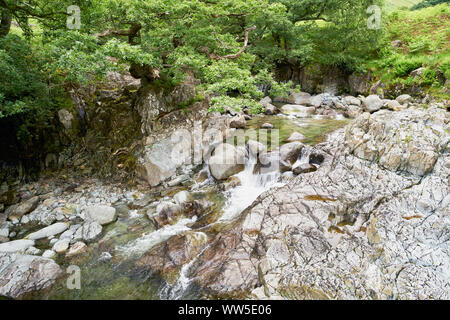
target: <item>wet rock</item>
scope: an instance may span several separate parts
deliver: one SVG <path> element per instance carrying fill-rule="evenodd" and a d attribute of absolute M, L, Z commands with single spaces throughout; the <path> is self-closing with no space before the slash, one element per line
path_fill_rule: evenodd
<path fill-rule="evenodd" d="M 252 156 L 256 158 L 258 155 L 264 153 L 266 150 L 266 146 L 261 143 L 254 140 L 249 140 L 246 146 L 249 152 Z"/>
<path fill-rule="evenodd" d="M 367 97 L 366 97 L 363 103 L 364 110 L 368 112 L 375 112 L 379 110 L 383 107 L 383 102 L 378 95 L 371 95 Z"/>
<path fill-rule="evenodd" d="M 188 191 L 182 191 L 180 192 L 179 192 L 173 196 L 174 201 L 179 205 L 182 205 L 188 202 L 190 195 Z"/>
<path fill-rule="evenodd" d="M 245 129 L 246 125 L 246 120 L 243 114 L 240 114 L 230 119 L 229 123 L 229 127 L 232 128 L 241 129 Z"/>
<path fill-rule="evenodd" d="M 309 163 L 299 163 L 293 165 L 293 172 L 296 176 L 297 175 L 314 172 L 317 170 L 317 167 Z"/>
<path fill-rule="evenodd" d="M 294 132 L 288 139 L 287 141 L 290 142 L 300 142 L 306 139 L 306 137 L 300 133 L 298 132 Z"/>
<path fill-rule="evenodd" d="M 188 184 L 191 179 L 189 175 L 185 174 L 187 175 L 182 175 L 175 178 L 168 182 L 167 184 L 169 187 L 173 187 L 181 185 L 185 185 Z"/>
<path fill-rule="evenodd" d="M 24 252 L 29 248 L 33 246 L 34 246 L 35 242 L 32 240 L 27 240 L 21 239 L 23 240 L 16 240 L 0 244 L 0 252 L 19 252 L 23 253 Z"/>
<path fill-rule="evenodd" d="M 291 115 L 295 115 L 293 116 L 304 118 L 309 117 L 315 114 L 317 108 L 313 107 L 308 107 L 300 105 L 284 105 L 281 109 L 281 110 L 284 114 Z"/>
<path fill-rule="evenodd" d="M 280 155 L 281 161 L 284 161 L 288 163 L 293 164 L 297 161 L 304 146 L 301 142 L 290 142 L 292 143 L 285 144 L 281 146 L 280 151 Z"/>
<path fill-rule="evenodd" d="M 225 180 L 231 176 L 238 173 L 244 169 L 245 159 L 244 153 L 239 149 L 229 144 L 221 144 L 215 148 L 213 156 L 209 160 L 209 167 L 212 175 L 215 179 L 220 180 Z"/>
<path fill-rule="evenodd" d="M 97 222 L 101 225 L 106 225 L 113 222 L 117 219 L 117 215 L 116 210 L 115 208 L 108 206 L 91 206 L 93 207 L 88 207 L 86 210 L 86 220 L 92 220 Z"/>
<path fill-rule="evenodd" d="M 101 224 L 96 221 L 86 221 L 79 230 L 80 230 L 81 234 L 81 238 L 86 241 L 93 241 L 98 238 L 101 234 L 102 232 L 102 228 Z M 76 238 L 78 239 L 77 235 Z"/>
<path fill-rule="evenodd" d="M 86 252 L 87 252 L 88 247 L 87 246 L 84 242 L 76 242 L 76 243 L 72 245 L 66 253 L 66 257 L 71 257 L 82 254 Z"/>
<path fill-rule="evenodd" d="M 59 222 L 61 223 L 56 223 L 50 226 L 44 228 L 36 232 L 34 232 L 27 236 L 27 239 L 33 240 L 37 240 L 46 238 L 54 236 L 63 232 L 69 228 L 69 225 L 66 223 Z"/>
<path fill-rule="evenodd" d="M 62 274 L 62 270 L 54 261 L 40 257 L 28 255 L 5 253 L 0 253 L 0 296 L 6 296 L 12 298 L 17 298 L 28 292 L 45 289 L 54 283 L 58 276 Z"/>
<path fill-rule="evenodd" d="M 223 188 L 226 191 L 230 190 L 236 187 L 241 185 L 241 181 L 238 177 L 234 176 L 232 177 L 231 177 L 224 183 Z"/>
<path fill-rule="evenodd" d="M 274 126 L 272 124 L 268 123 L 264 123 L 261 127 L 261 129 L 269 129 L 269 130 L 274 128 Z"/>
<path fill-rule="evenodd" d="M 265 107 L 264 113 L 267 115 L 275 115 L 277 113 L 277 109 L 276 106 L 275 106 L 271 104 L 267 104 Z"/>
<path fill-rule="evenodd" d="M 182 208 L 180 205 L 169 202 L 163 202 L 158 205 L 156 209 L 156 213 L 153 217 L 160 226 L 162 226 L 173 223 L 181 213 L 182 212 Z"/>
<path fill-rule="evenodd" d="M 9 218 L 10 220 L 19 219 L 23 216 L 35 210 L 39 202 L 39 197 L 36 196 L 21 203 L 11 212 L 9 214 Z"/>

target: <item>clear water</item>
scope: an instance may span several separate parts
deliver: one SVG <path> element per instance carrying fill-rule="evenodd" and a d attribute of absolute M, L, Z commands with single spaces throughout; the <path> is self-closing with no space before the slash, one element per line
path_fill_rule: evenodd
<path fill-rule="evenodd" d="M 192 280 L 191 269 L 196 260 L 207 247 L 202 250 L 199 255 L 182 267 L 179 277 L 173 284 L 169 284 L 162 278 L 153 274 L 150 270 L 144 270 L 137 268 L 135 263 L 142 255 L 155 246 L 168 240 L 173 236 L 186 233 L 190 233 L 201 239 L 202 243 L 207 243 L 208 236 L 202 232 L 207 224 L 227 224 L 236 218 L 262 194 L 267 191 L 282 185 L 279 172 L 270 172 L 262 174 L 254 174 L 253 170 L 257 159 L 249 158 L 246 163 L 245 170 L 235 176 L 240 179 L 241 184 L 225 193 L 226 199 L 225 203 L 217 206 L 218 211 L 206 224 L 199 224 L 197 217 L 179 220 L 175 225 L 169 225 L 157 230 L 148 219 L 137 211 L 130 211 L 128 217 L 121 218 L 115 223 L 107 227 L 101 240 L 97 243 L 90 246 L 90 253 L 81 260 L 67 261 L 60 257 L 57 261 L 63 268 L 67 268 L 70 264 L 77 264 L 81 269 L 81 290 L 68 290 L 66 283 L 67 276 L 62 277 L 57 283 L 47 290 L 26 295 L 24 299 L 156 299 L 197 299 L 202 297 L 202 292 Z M 307 137 L 306 143 L 312 145 L 322 141 L 325 135 L 345 125 L 348 121 L 334 120 L 293 119 L 277 116 L 269 117 L 255 117 L 248 125 L 255 128 L 259 127 L 262 123 L 269 122 L 281 131 L 280 137 L 282 143 L 296 130 Z M 195 190 L 203 190 L 214 181 L 210 176 L 206 181 L 191 188 Z M 101 259 L 101 252 L 107 252 L 111 254 L 112 258 L 106 261 Z M 216 194 L 217 199 L 221 198 L 222 194 Z M 306 159 L 307 154 L 303 154 L 301 158 Z M 195 229 L 200 225 L 201 230 Z M 309 148 L 304 148 L 307 153 Z"/>

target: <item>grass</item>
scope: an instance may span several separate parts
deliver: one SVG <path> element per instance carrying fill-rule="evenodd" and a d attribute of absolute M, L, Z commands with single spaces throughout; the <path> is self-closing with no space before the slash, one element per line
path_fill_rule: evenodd
<path fill-rule="evenodd" d="M 439 96 L 441 90 L 445 80 L 450 78 L 450 7 L 447 3 L 415 11 L 403 10 L 395 11 L 389 14 L 386 26 L 386 41 L 381 58 L 369 62 L 366 67 L 391 88 L 399 84 L 406 86 L 418 85 L 433 94 Z M 422 76 L 416 77 L 411 76 L 411 72 L 422 67 L 424 68 Z M 402 44 L 401 48 L 392 48 L 390 43 L 395 40 L 400 40 Z"/>
<path fill-rule="evenodd" d="M 385 7 L 388 12 L 390 12 L 403 8 L 410 8 L 416 4 L 421 2 L 423 0 L 385 0 Z"/>

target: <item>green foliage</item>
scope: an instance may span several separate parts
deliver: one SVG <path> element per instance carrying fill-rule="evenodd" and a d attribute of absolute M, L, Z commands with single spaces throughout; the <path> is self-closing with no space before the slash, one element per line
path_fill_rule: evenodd
<path fill-rule="evenodd" d="M 423 1 L 415 5 L 410 9 L 413 10 L 417 10 L 433 6 L 444 3 L 450 3 L 450 0 L 423 0 Z"/>
<path fill-rule="evenodd" d="M 449 70 L 450 58 L 448 36 L 449 38 L 450 22 L 448 18 L 450 11 L 450 6 L 445 4 L 414 11 L 398 11 L 391 13 L 388 17 L 385 42 L 378 58 L 372 60 L 366 64 L 366 69 L 371 70 L 388 85 L 394 85 L 398 83 L 408 86 L 417 84 L 431 89 L 443 87 L 444 80 L 449 78 Z M 424 68 L 421 76 L 411 77 L 411 72 L 421 67 Z M 392 48 L 390 42 L 394 40 L 401 40 L 402 46 L 398 48 Z"/>

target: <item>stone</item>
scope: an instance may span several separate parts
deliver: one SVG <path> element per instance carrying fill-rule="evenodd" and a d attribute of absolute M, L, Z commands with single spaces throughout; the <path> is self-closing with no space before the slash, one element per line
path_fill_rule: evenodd
<path fill-rule="evenodd" d="M 4 296 L 16 299 L 28 292 L 41 290 L 51 286 L 62 273 L 61 268 L 52 260 L 36 256 L 6 253 L 0 253 L 0 296 Z"/>
<path fill-rule="evenodd" d="M 384 104 L 387 109 L 395 111 L 399 111 L 402 110 L 403 107 L 398 101 L 394 100 L 387 100 Z"/>
<path fill-rule="evenodd" d="M 229 127 L 232 128 L 241 129 L 245 129 L 246 125 L 246 120 L 243 114 L 240 114 L 234 117 L 229 120 Z"/>
<path fill-rule="evenodd" d="M 42 257 L 44 258 L 51 259 L 55 257 L 56 256 L 56 252 L 52 250 L 47 250 L 43 253 Z"/>
<path fill-rule="evenodd" d="M 294 164 L 298 159 L 304 146 L 301 142 L 290 142 L 292 143 L 285 144 L 281 146 L 280 151 L 280 155 L 281 161 L 283 161 L 287 162 L 291 164 Z"/>
<path fill-rule="evenodd" d="M 274 129 L 274 125 L 273 125 L 269 123 L 264 123 L 261 127 L 261 129 L 267 129 L 271 130 L 269 129 Z"/>
<path fill-rule="evenodd" d="M 283 105 L 281 109 L 282 113 L 289 115 L 295 115 L 293 116 L 304 118 L 309 117 L 315 114 L 317 108 L 313 107 L 308 107 L 300 105 Z"/>
<path fill-rule="evenodd" d="M 60 240 L 55 243 L 51 249 L 57 253 L 64 253 L 69 247 L 70 243 L 70 239 L 65 238 L 65 239 Z"/>
<path fill-rule="evenodd" d="M 266 150 L 266 146 L 259 142 L 254 140 L 249 140 L 247 143 L 246 147 L 248 150 L 249 154 L 250 154 L 255 158 L 260 154 L 264 153 Z"/>
<path fill-rule="evenodd" d="M 395 40 L 391 42 L 392 49 L 393 48 L 399 48 L 403 46 L 403 44 L 401 40 Z"/>
<path fill-rule="evenodd" d="M 244 169 L 245 159 L 244 153 L 239 149 L 229 144 L 219 144 L 215 149 L 213 155 L 209 160 L 209 166 L 212 176 L 217 180 L 226 180 L 231 176 L 238 173 Z"/>
<path fill-rule="evenodd" d="M 72 113 L 65 109 L 62 109 L 58 111 L 58 115 L 60 123 L 64 126 L 64 128 L 68 131 L 72 130 L 72 124 L 74 120 L 74 117 Z"/>
<path fill-rule="evenodd" d="M 444 129 L 449 120 L 445 110 L 430 106 L 427 110 L 412 107 L 405 111 L 393 112 L 382 110 L 373 114 L 366 113 L 351 122 L 347 128 L 340 129 L 329 135 L 326 142 L 316 145 L 310 153 L 324 156 L 319 170 L 286 181 L 286 185 L 262 194 L 230 227 L 219 232 L 190 267 L 189 277 L 216 297 L 238 297 L 241 292 L 250 292 L 263 285 L 266 298 L 272 299 L 277 297 L 303 299 L 449 299 L 448 274 L 450 267 L 449 247 L 446 243 L 450 226 L 449 213 L 448 177 L 450 173 L 448 147 L 449 134 Z M 386 155 L 393 158 L 385 163 L 398 161 L 399 167 L 390 168 L 378 161 Z M 166 250 L 163 255 L 172 256 Z M 153 264 L 157 272 L 159 267 Z"/>
<path fill-rule="evenodd" d="M 306 138 L 305 136 L 298 132 L 294 132 L 294 134 L 293 132 L 289 138 L 288 138 L 287 142 L 300 142 L 305 140 Z"/>
<path fill-rule="evenodd" d="M 271 104 L 267 104 L 264 106 L 265 110 L 264 108 L 264 113 L 267 115 L 274 115 L 277 113 L 277 109 L 276 106 L 275 106 Z"/>
<path fill-rule="evenodd" d="M 22 239 L 20 240 L 16 240 L 0 244 L 0 252 L 19 252 L 23 253 L 24 252 L 29 248 L 33 246 L 34 246 L 35 242 L 32 240 L 26 240 Z"/>
<path fill-rule="evenodd" d="M 322 95 L 315 95 L 317 96 L 312 96 L 306 104 L 306 105 L 311 106 L 317 108 L 319 108 L 322 104 L 324 100 Z"/>
<path fill-rule="evenodd" d="M 363 108 L 360 107 L 355 105 L 350 105 L 346 108 L 345 115 L 346 116 L 351 119 L 357 118 L 359 116 L 364 112 Z"/>
<path fill-rule="evenodd" d="M 307 105 L 309 104 L 311 99 L 311 95 L 309 93 L 303 92 L 299 92 L 297 93 L 293 93 L 289 96 L 288 100 L 290 104 L 291 103 L 297 105 Z"/>
<path fill-rule="evenodd" d="M 407 94 L 403 94 L 396 98 L 397 103 L 398 102 L 402 105 L 406 105 L 412 102 L 412 98 L 411 96 Z"/>
<path fill-rule="evenodd" d="M 419 68 L 414 70 L 409 74 L 414 78 L 422 77 L 424 72 L 426 71 L 426 68 L 422 67 Z"/>
<path fill-rule="evenodd" d="M 171 224 L 176 221 L 176 220 L 182 212 L 182 208 L 179 204 L 175 204 L 170 202 L 161 202 L 156 208 L 156 213 L 153 217 L 160 226 L 165 226 L 163 225 Z"/>
<path fill-rule="evenodd" d="M 9 219 L 11 220 L 15 219 L 19 219 L 23 216 L 35 210 L 39 202 L 39 197 L 37 196 L 29 199 L 19 204 L 9 215 Z"/>
<path fill-rule="evenodd" d="M 27 239 L 33 240 L 37 240 L 47 238 L 54 236 L 63 232 L 69 228 L 69 224 L 65 223 L 59 222 L 39 230 L 40 231 L 34 232 L 32 233 L 27 236 Z"/>
<path fill-rule="evenodd" d="M 439 152 L 442 148 L 442 139 L 445 135 L 444 131 L 433 130 L 431 123 L 435 123 L 435 127 L 443 127 L 441 123 L 446 118 L 445 111 L 436 109 L 430 112 L 412 108 L 394 113 L 386 110 L 380 111 L 376 116 L 364 114 L 359 117 L 347 127 L 346 136 L 346 143 L 353 149 L 353 154 L 362 159 L 370 161 L 376 161 L 385 168 L 392 171 L 405 171 L 415 175 L 422 176 L 432 171 L 437 160 Z M 406 121 L 410 125 L 405 125 Z"/>
<path fill-rule="evenodd" d="M 96 221 L 87 221 L 82 225 L 81 230 L 81 235 L 83 240 L 88 241 L 92 241 L 98 238 L 102 232 L 102 227 L 100 223 Z"/>
<path fill-rule="evenodd" d="M 366 97 L 363 103 L 364 110 L 368 112 L 375 112 L 379 110 L 383 107 L 383 102 L 378 95 L 371 95 L 367 97 Z"/>
<path fill-rule="evenodd" d="M 351 96 L 347 96 L 344 98 L 344 102 L 348 105 L 362 106 L 360 105 L 362 104 L 361 100 L 355 97 Z"/>
<path fill-rule="evenodd" d="M 88 247 L 87 246 L 84 242 L 76 242 L 76 243 L 72 245 L 66 253 L 66 257 L 72 257 L 87 252 Z"/>
<path fill-rule="evenodd" d="M 137 169 L 139 177 L 146 182 L 152 187 L 155 187 L 159 185 L 164 181 L 176 175 L 176 171 L 184 164 L 190 162 L 191 158 L 190 152 L 186 152 L 186 150 L 191 150 L 191 138 L 189 133 L 189 140 L 185 132 L 180 131 L 175 133 L 168 138 L 159 141 L 153 144 L 151 148 L 146 149 L 145 155 L 137 160 Z"/>
<path fill-rule="evenodd" d="M 117 217 L 116 209 L 112 207 L 108 206 L 98 205 L 99 206 L 94 206 L 86 208 L 86 219 L 84 220 L 91 220 L 96 221 L 100 224 L 102 225 L 106 225 L 115 221 L 116 221 Z"/>
<path fill-rule="evenodd" d="M 314 172 L 317 170 L 317 167 L 311 164 L 307 163 L 299 163 L 293 165 L 293 170 L 292 170 L 295 175 L 297 175 Z"/>
<path fill-rule="evenodd" d="M 190 195 L 188 191 L 181 191 L 179 192 L 173 196 L 174 201 L 179 205 L 182 205 L 188 202 Z"/>
<path fill-rule="evenodd" d="M 29 247 L 25 252 L 26 255 L 39 255 L 41 254 L 41 250 L 32 246 L 33 247 Z"/>

